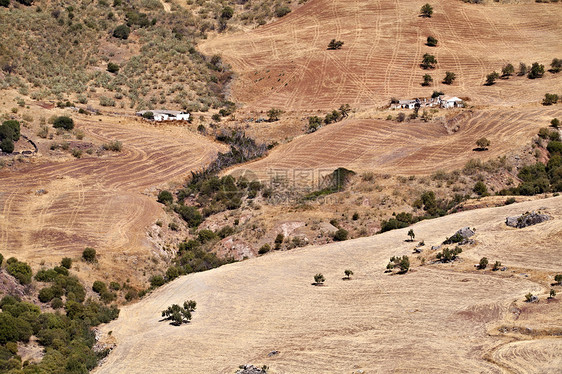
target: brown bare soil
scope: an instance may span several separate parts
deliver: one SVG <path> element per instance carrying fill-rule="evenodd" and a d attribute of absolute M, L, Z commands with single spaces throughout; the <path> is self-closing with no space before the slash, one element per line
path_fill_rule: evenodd
<path fill-rule="evenodd" d="M 435 14 L 430 18 L 419 17 L 421 1 L 385 0 L 311 0 L 296 11 L 275 22 L 252 31 L 214 38 L 202 45 L 202 50 L 207 54 L 220 53 L 232 66 L 240 77 L 233 85 L 233 98 L 247 104 L 248 108 L 261 110 L 275 106 L 284 110 L 311 109 L 332 109 L 346 102 L 355 108 L 361 108 L 385 105 L 391 97 L 405 98 L 429 96 L 434 89 L 444 90 L 447 94 L 471 98 L 474 103 L 510 105 L 539 101 L 547 91 L 561 92 L 562 76 L 546 73 L 543 79 L 530 80 L 525 77 L 513 77 L 489 87 L 484 86 L 485 76 L 495 70 L 499 72 L 505 64 L 512 63 L 517 70 L 520 61 L 529 64 L 536 61 L 548 67 L 553 58 L 560 55 L 560 48 L 556 41 L 562 30 L 559 20 L 562 15 L 562 8 L 557 4 L 467 4 L 457 0 L 442 0 L 431 2 Z M 427 71 L 419 67 L 424 53 L 434 54 L 438 62 L 436 69 Z M 447 71 L 455 72 L 457 79 L 452 86 L 440 84 Z M 334 38 L 345 43 L 341 50 L 331 51 L 326 50 L 329 41 Z M 434 86 L 425 88 L 420 85 L 426 72 L 434 77 Z M 429 47 L 424 44 L 430 34 L 439 40 L 438 47 Z"/>
<path fill-rule="evenodd" d="M 507 370 L 538 372 L 555 372 L 560 361 L 559 338 L 527 335 L 524 341 L 497 332 L 497 325 L 511 326 L 540 311 L 545 320 L 560 320 L 560 310 L 546 302 L 546 293 L 554 271 L 559 271 L 561 252 L 562 237 L 559 230 L 562 214 L 562 197 L 460 213 L 415 224 L 416 239 L 425 240 L 424 253 L 463 226 L 476 227 L 475 244 L 465 248 L 459 261 L 451 264 L 420 266 L 412 253 L 412 244 L 404 241 L 408 229 L 397 230 L 372 237 L 273 254 L 182 277 L 158 290 L 139 303 L 123 308 L 119 319 L 102 328 L 105 334 L 111 331 L 118 344 L 115 349 L 96 373 L 161 373 L 182 371 L 231 373 L 241 364 L 269 365 L 271 373 L 351 372 L 358 370 L 374 372 L 502 372 Z M 160 321 L 160 311 L 173 303 L 181 303 L 187 299 L 197 300 L 198 307 L 190 324 L 178 327 Z M 505 216 L 543 208 L 554 220 L 517 231 L 504 225 Z M 383 272 L 389 256 L 406 254 L 413 260 L 412 270 L 405 275 L 390 275 Z M 500 258 L 509 269 L 502 271 L 463 269 L 485 252 L 491 259 Z M 510 268 L 512 259 L 528 273 L 542 271 L 548 280 L 532 276 L 528 277 Z M 322 272 L 327 279 L 324 287 L 312 287 L 313 275 Z M 522 302 L 528 291 L 539 295 L 539 302 L 532 305 Z M 354 271 L 351 281 L 342 281 L 343 271 L 348 268 Z M 534 239 L 534 243 L 520 240 L 519 234 Z M 267 357 L 272 350 L 280 351 L 279 355 Z M 517 259 L 529 257 L 527 262 Z"/>
<path fill-rule="evenodd" d="M 344 167 L 357 171 L 375 171 L 381 173 L 409 175 L 429 174 L 439 170 L 452 170 L 462 168 L 469 159 L 474 158 L 485 160 L 508 154 L 521 148 L 535 135 L 540 127 L 545 127 L 553 117 L 562 116 L 562 109 L 556 107 L 547 109 L 537 108 L 491 110 L 466 110 L 444 122 L 402 122 L 361 119 L 353 119 L 329 125 L 310 135 L 304 135 L 273 150 L 267 158 L 241 166 L 237 169 L 248 169 L 254 172 L 262 179 L 266 179 L 268 171 L 279 169 L 283 170 L 324 169 L 333 170 L 339 167 Z M 475 140 L 483 136 L 487 137 L 492 143 L 488 151 L 480 152 L 475 151 Z"/>
<path fill-rule="evenodd" d="M 107 154 L 101 157 L 87 157 L 59 162 L 50 161 L 37 164 L 23 164 L 0 170 L 0 215 L 0 250 L 6 257 L 13 256 L 27 260 L 36 265 L 41 261 L 57 264 L 63 256 L 78 257 L 86 246 L 94 247 L 101 255 L 99 268 L 108 273 L 116 269 L 131 268 L 136 271 L 137 256 L 148 257 L 152 249 L 147 240 L 147 227 L 163 214 L 162 206 L 156 202 L 154 188 L 175 181 L 182 182 L 191 170 L 204 167 L 224 147 L 182 128 L 173 126 L 150 126 L 137 121 L 117 121 L 105 117 L 103 122 L 81 121 L 80 126 L 88 138 L 101 143 L 116 140 L 122 141 L 123 152 Z"/>

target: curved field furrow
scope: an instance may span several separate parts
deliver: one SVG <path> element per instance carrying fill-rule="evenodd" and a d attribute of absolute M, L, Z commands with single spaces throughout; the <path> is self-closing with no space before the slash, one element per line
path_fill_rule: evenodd
<path fill-rule="evenodd" d="M 459 128 L 455 133 L 448 133 L 443 125 L 438 123 L 408 122 L 400 123 L 376 120 L 348 120 L 327 126 L 315 133 L 298 137 L 291 142 L 275 149 L 264 159 L 235 168 L 252 170 L 262 179 L 267 179 L 269 169 L 282 169 L 291 170 L 303 168 L 314 168 L 318 169 L 344 167 L 357 171 L 374 171 L 385 173 L 408 175 L 429 174 L 441 169 L 447 170 L 462 168 L 469 158 L 481 158 L 488 159 L 503 155 L 527 143 L 532 136 L 552 118 L 562 116 L 562 110 L 555 108 L 546 110 L 532 108 L 528 110 L 505 109 L 501 110 L 485 110 L 464 112 L 453 121 Z M 491 140 L 492 145 L 487 152 L 474 152 L 474 140 L 484 136 Z"/>
<path fill-rule="evenodd" d="M 520 61 L 530 64 L 536 60 L 546 66 L 561 53 L 558 43 L 554 42 L 562 32 L 562 8 L 558 4 L 548 5 L 531 3 L 519 4 L 468 4 L 455 0 L 438 0 L 432 3 L 435 10 L 432 18 L 419 18 L 420 3 L 403 0 L 381 0 L 375 3 L 370 0 L 312 0 L 276 22 L 255 30 L 216 37 L 205 42 L 201 47 L 206 54 L 222 53 L 223 57 L 232 64 L 239 77 L 233 84 L 233 95 L 239 101 L 246 103 L 249 109 L 257 110 L 276 106 L 286 111 L 329 109 L 342 103 L 349 103 L 359 109 L 387 104 L 391 97 L 407 98 L 430 95 L 433 89 L 440 89 L 450 95 L 469 97 L 477 104 L 517 105 L 522 103 L 537 102 L 549 91 L 558 92 L 562 90 L 562 75 L 546 74 L 545 78 L 533 81 L 515 76 L 491 86 L 483 86 L 487 73 L 500 70 L 508 61 L 517 67 Z M 433 53 L 438 59 L 437 69 L 426 72 L 419 67 L 423 53 Z M 292 72 L 281 84 L 255 78 L 256 71 L 266 71 L 272 76 Z M 344 47 L 338 51 L 326 51 L 327 43 L 334 38 L 344 41 Z M 454 85 L 448 86 L 441 83 L 446 71 L 453 71 L 458 78 Z M 426 73 L 433 75 L 434 87 L 420 87 L 421 77 Z M 429 35 L 437 36 L 439 43 L 435 49 L 425 46 L 425 38 Z M 294 37 L 294 26 L 298 29 L 298 38 Z M 272 45 L 276 52 L 272 55 Z"/>
<path fill-rule="evenodd" d="M 181 181 L 191 170 L 198 169 L 210 162 L 223 147 L 187 130 L 172 126 L 154 127 L 137 122 L 132 125 L 123 124 L 107 124 L 90 121 L 82 124 L 86 134 L 104 142 L 119 140 L 124 146 L 120 153 L 109 152 L 101 158 L 83 158 L 70 161 L 31 165 L 14 172 L 1 170 L 0 205 L 2 209 L 0 249 L 5 255 L 13 255 L 30 261 L 78 253 L 86 246 L 96 247 L 102 253 L 121 252 L 131 250 L 138 252 L 145 251 L 145 231 L 147 226 L 153 222 L 160 209 L 155 199 L 141 194 L 146 189 L 164 184 L 170 181 Z M 35 194 L 40 189 L 46 190 L 46 194 Z"/>

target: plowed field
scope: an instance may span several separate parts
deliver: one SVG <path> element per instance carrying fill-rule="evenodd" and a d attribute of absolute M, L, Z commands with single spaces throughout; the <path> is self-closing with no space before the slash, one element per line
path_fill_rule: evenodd
<path fill-rule="evenodd" d="M 560 92 L 562 88 L 562 75 L 547 74 L 541 79 L 530 80 L 524 77 L 513 77 L 509 80 L 501 80 L 493 86 L 483 86 L 486 75 L 495 70 L 499 72 L 505 64 L 512 63 L 517 70 L 520 61 L 529 65 L 536 61 L 548 67 L 554 57 L 560 58 L 561 50 L 558 40 L 562 30 L 562 6 L 555 4 L 520 3 L 516 4 L 466 4 L 459 0 L 438 0 L 431 2 L 435 12 L 431 18 L 419 17 L 419 11 L 425 1 L 394 0 L 311 0 L 300 8 L 276 22 L 253 30 L 215 38 L 204 44 L 201 49 L 207 54 L 220 53 L 240 76 L 233 86 L 234 99 L 247 103 L 249 109 L 264 110 L 274 107 L 286 110 L 302 110 L 333 109 L 346 102 L 356 109 L 387 104 L 390 98 L 428 97 L 435 89 L 444 90 L 447 94 L 471 98 L 473 103 L 510 105 L 539 101 L 546 92 Z M 419 66 L 425 53 L 433 54 L 438 62 L 435 70 L 423 70 Z M 441 83 L 446 71 L 454 72 L 458 78 L 451 87 Z M 326 50 L 331 38 L 345 42 L 341 50 Z M 422 77 L 427 73 L 433 76 L 434 87 L 421 87 Z M 430 34 L 439 40 L 438 47 L 426 47 L 426 39 Z"/>
<path fill-rule="evenodd" d="M 0 171 L 0 251 L 6 256 L 14 256 L 37 263 L 42 260 L 59 262 L 61 257 L 78 255 L 87 246 L 95 247 L 101 254 L 146 253 L 146 228 L 162 213 L 161 206 L 157 203 L 153 193 L 143 194 L 147 189 L 173 181 L 182 181 L 192 170 L 200 168 L 213 159 L 221 146 L 189 131 L 170 126 L 154 127 L 135 122 L 131 125 L 93 122 L 81 124 L 87 135 L 103 141 L 118 140 L 124 144 L 121 153 L 108 153 L 101 158 L 89 157 L 63 162 L 51 162 L 21 167 L 15 171 L 7 169 Z M 37 193 L 43 189 L 47 193 Z"/>

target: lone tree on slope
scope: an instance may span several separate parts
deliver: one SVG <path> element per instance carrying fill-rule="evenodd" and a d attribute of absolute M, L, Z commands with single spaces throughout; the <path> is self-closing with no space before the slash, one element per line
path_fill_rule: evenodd
<path fill-rule="evenodd" d="M 413 241 L 415 237 L 415 233 L 414 233 L 413 229 L 410 229 L 407 234 L 410 238 L 410 241 Z"/>
<path fill-rule="evenodd" d="M 422 6 L 420 12 L 422 17 L 427 17 L 427 18 L 431 17 L 433 13 L 433 9 L 431 5 L 427 3 L 426 4 Z"/>
<path fill-rule="evenodd" d="M 325 281 L 325 277 L 320 273 L 319 273 L 314 276 L 315 285 L 323 285 L 324 281 Z"/>

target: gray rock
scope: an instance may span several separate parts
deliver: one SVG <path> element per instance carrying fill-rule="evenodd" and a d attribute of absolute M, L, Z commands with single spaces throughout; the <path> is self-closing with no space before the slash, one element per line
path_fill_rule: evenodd
<path fill-rule="evenodd" d="M 464 239 L 467 239 L 473 236 L 475 233 L 473 230 L 468 227 L 466 227 L 459 229 L 456 233 L 456 234 L 460 234 Z"/>
<path fill-rule="evenodd" d="M 278 355 L 279 355 L 280 352 L 276 350 L 271 351 L 268 355 L 268 357 L 272 357 Z"/>
<path fill-rule="evenodd" d="M 248 364 L 240 367 L 240 369 L 236 371 L 236 374 L 265 374 L 268 372 L 267 371 L 261 368 L 256 367 L 253 365 L 248 365 Z"/>
<path fill-rule="evenodd" d="M 514 216 L 506 218 L 506 225 L 512 227 L 518 228 L 522 228 L 541 223 L 546 221 L 550 219 L 549 215 L 544 214 L 540 214 L 535 212 L 527 212 L 520 216 Z"/>

